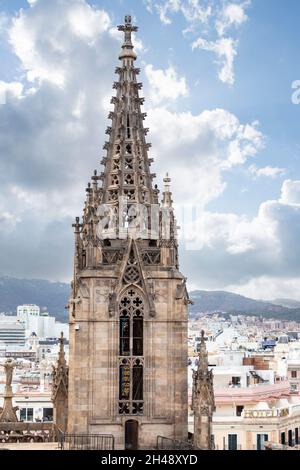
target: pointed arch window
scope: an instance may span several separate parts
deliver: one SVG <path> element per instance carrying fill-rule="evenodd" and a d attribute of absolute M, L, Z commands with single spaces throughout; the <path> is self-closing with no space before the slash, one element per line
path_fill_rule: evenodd
<path fill-rule="evenodd" d="M 132 286 L 128 288 L 121 298 L 119 304 L 119 414 L 143 414 L 143 368 L 144 364 L 143 351 L 144 347 L 143 342 L 144 320 L 144 300 L 138 289 Z"/>
<path fill-rule="evenodd" d="M 127 138 L 129 139 L 131 138 L 131 134 L 130 121 L 129 115 L 127 115 Z"/>

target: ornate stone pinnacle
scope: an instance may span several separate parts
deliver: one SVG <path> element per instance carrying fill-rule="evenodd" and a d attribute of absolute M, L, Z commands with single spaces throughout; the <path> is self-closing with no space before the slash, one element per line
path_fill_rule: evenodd
<path fill-rule="evenodd" d="M 138 27 L 133 25 L 132 23 L 132 19 L 131 15 L 125 15 L 124 21 L 124 25 L 120 25 L 118 26 L 118 30 L 121 31 L 126 32 L 126 31 L 130 32 L 134 32 L 138 31 Z"/>
<path fill-rule="evenodd" d="M 213 377 L 212 370 L 208 370 L 208 356 L 205 341 L 205 333 L 202 329 L 201 334 L 199 354 L 199 361 L 197 371 L 194 371 L 193 376 L 193 399 L 194 421 L 194 444 L 196 448 L 206 450 L 212 449 L 212 418 L 215 407 L 213 384 Z"/>
<path fill-rule="evenodd" d="M 64 336 L 63 332 L 61 332 L 61 336 L 59 341 L 60 343 L 60 348 L 59 352 L 58 365 L 61 365 L 65 366 L 66 364 L 64 348 Z"/>
<path fill-rule="evenodd" d="M 60 429 L 65 432 L 67 428 L 68 397 L 68 367 L 66 363 L 65 357 L 64 346 L 64 336 L 62 331 L 61 336 L 59 341 L 60 345 L 58 358 L 56 366 L 52 366 L 52 397 L 54 412 L 54 421 L 56 426 Z"/>
<path fill-rule="evenodd" d="M 172 206 L 173 201 L 172 200 L 172 194 L 170 190 L 170 188 L 171 178 L 170 178 L 168 173 L 166 173 L 166 175 L 163 179 L 164 185 L 163 198 L 162 203 L 164 208 L 165 207 L 171 208 Z"/>
<path fill-rule="evenodd" d="M 136 60 L 137 56 L 133 50 L 132 39 L 132 32 L 134 32 L 138 31 L 138 27 L 132 25 L 132 20 L 130 15 L 125 15 L 124 25 L 120 25 L 118 26 L 118 30 L 124 32 L 124 41 L 122 47 L 122 51 L 119 57 L 119 59 L 123 60 L 124 59 L 129 59 Z"/>
<path fill-rule="evenodd" d="M 162 180 L 166 183 L 170 183 L 171 181 L 171 177 L 170 179 L 169 175 L 167 171 L 165 178 Z"/>
<path fill-rule="evenodd" d="M 79 234 L 81 225 L 80 222 L 80 218 L 78 217 L 75 218 L 75 222 L 76 223 L 72 224 L 72 226 L 75 230 L 74 229 L 75 234 Z"/>
<path fill-rule="evenodd" d="M 198 371 L 207 371 L 208 369 L 208 357 L 205 340 L 205 333 L 203 329 L 201 332 L 200 346 L 199 351 L 199 360 Z"/>
<path fill-rule="evenodd" d="M 170 187 L 171 179 L 169 176 L 168 172 L 167 172 L 165 177 L 163 178 L 164 186 L 164 190 L 165 192 L 169 192 L 170 191 Z"/>

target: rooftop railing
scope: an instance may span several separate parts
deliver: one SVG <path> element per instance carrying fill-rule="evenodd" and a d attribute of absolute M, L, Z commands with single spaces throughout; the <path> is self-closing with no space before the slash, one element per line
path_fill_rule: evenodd
<path fill-rule="evenodd" d="M 114 436 L 109 434 L 88 434 L 90 433 L 77 434 L 65 433 L 60 430 L 57 430 L 57 439 L 61 450 L 114 450 L 114 446 L 115 444 L 114 440 Z"/>

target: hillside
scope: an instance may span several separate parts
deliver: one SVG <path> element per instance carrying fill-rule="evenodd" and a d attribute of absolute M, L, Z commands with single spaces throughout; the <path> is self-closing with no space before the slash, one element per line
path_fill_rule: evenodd
<path fill-rule="evenodd" d="M 52 282 L 44 280 L 36 279 L 29 280 L 25 279 L 20 279 L 4 276 L 0 276 L 0 312 L 11 313 L 16 313 L 16 309 L 18 305 L 27 303 L 39 305 L 42 310 L 47 311 L 61 321 L 67 321 L 67 311 L 65 308 L 70 292 L 70 288 L 69 284 L 57 282 Z"/>
<path fill-rule="evenodd" d="M 276 299 L 271 301 L 272 304 L 279 305 L 293 309 L 299 308 L 300 310 L 300 301 L 289 299 Z"/>
<path fill-rule="evenodd" d="M 202 291 L 199 290 L 190 292 L 190 297 L 194 304 L 190 308 L 191 316 L 201 313 L 217 312 L 215 311 L 230 313 L 260 316 L 268 318 L 274 318 L 300 321 L 300 308 L 292 308 L 264 301 L 251 299 L 237 294 L 221 291 Z"/>
<path fill-rule="evenodd" d="M 16 313 L 16 309 L 18 305 L 26 303 L 38 304 L 43 311 L 47 311 L 61 321 L 67 321 L 67 311 L 65 308 L 70 292 L 70 285 L 65 283 L 53 282 L 37 279 L 17 279 L 12 277 L 0 276 L 0 312 L 11 313 Z M 229 313 L 262 316 L 269 318 L 276 318 L 300 321 L 300 308 L 289 308 L 289 306 L 297 306 L 298 302 L 287 299 L 282 300 L 283 305 L 279 305 L 280 299 L 274 303 L 251 299 L 243 296 L 228 292 L 218 291 L 206 291 L 198 290 L 190 292 L 190 296 L 194 303 L 190 308 L 190 314 L 192 318 L 197 314 L 219 311 Z"/>

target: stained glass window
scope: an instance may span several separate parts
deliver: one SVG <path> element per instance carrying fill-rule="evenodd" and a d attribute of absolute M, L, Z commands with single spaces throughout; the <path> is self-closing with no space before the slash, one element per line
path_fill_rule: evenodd
<path fill-rule="evenodd" d="M 143 319 L 141 318 L 133 318 L 133 355 L 136 356 L 142 356 L 143 354 Z"/>
<path fill-rule="evenodd" d="M 122 400 L 129 400 L 130 398 L 130 367 L 127 365 L 121 365 L 120 368 L 120 382 L 119 399 Z"/>
<path fill-rule="evenodd" d="M 133 377 L 132 381 L 133 385 L 132 399 L 135 400 L 143 400 L 143 366 L 141 365 L 134 365 L 133 368 Z"/>
<path fill-rule="evenodd" d="M 128 318 L 120 318 L 120 356 L 129 356 L 130 354 L 130 319 Z"/>
<path fill-rule="evenodd" d="M 144 310 L 144 301 L 142 295 L 133 287 L 129 287 L 120 300 L 119 307 L 120 322 L 119 323 L 119 413 L 122 414 L 143 414 L 143 366 L 144 362 L 143 353 L 143 332 L 144 324 L 143 320 Z"/>

